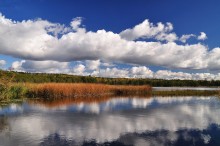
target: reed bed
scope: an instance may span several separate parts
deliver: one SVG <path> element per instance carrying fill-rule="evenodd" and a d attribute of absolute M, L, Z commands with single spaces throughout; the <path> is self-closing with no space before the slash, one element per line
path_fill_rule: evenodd
<path fill-rule="evenodd" d="M 69 97 L 73 98 L 90 97 L 88 98 L 97 97 L 113 95 L 115 96 L 126 95 L 140 95 L 149 94 L 151 90 L 151 87 L 146 85 L 142 86 L 129 86 L 115 85 L 95 84 L 75 83 L 45 83 L 41 84 L 29 84 L 28 86 L 29 90 L 28 95 L 29 97 L 40 98 L 54 98 L 52 99 L 59 98 L 65 98 Z"/>

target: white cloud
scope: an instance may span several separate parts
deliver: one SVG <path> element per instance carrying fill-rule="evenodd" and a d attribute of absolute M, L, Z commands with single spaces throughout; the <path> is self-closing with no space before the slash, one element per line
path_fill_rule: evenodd
<path fill-rule="evenodd" d="M 170 80 L 171 79 L 192 80 L 220 80 L 220 73 L 216 74 L 206 73 L 190 73 L 178 72 L 174 72 L 167 70 L 159 70 L 155 72 L 154 72 L 145 66 L 136 66 L 129 68 L 106 67 L 102 66 L 102 69 L 98 67 L 103 63 L 98 60 L 94 61 L 94 62 L 89 61 L 81 62 L 81 64 L 78 64 L 72 67 L 68 62 L 46 61 L 37 61 L 23 60 L 21 61 L 17 61 L 13 62 L 11 67 L 14 71 L 29 72 L 53 73 L 62 73 L 78 75 L 82 75 L 84 76 L 89 75 L 101 77 L 123 78 L 151 78 L 166 79 Z M 87 64 L 85 65 L 82 64 Z"/>
<path fill-rule="evenodd" d="M 186 41 L 192 37 L 196 37 L 196 35 L 192 34 L 186 34 L 188 35 L 183 35 L 180 37 L 180 41 L 184 43 L 186 43 Z"/>
<path fill-rule="evenodd" d="M 55 25 L 51 25 L 51 26 L 46 28 L 47 32 L 52 34 L 56 37 L 58 37 L 59 34 L 64 34 L 69 32 L 72 30 L 70 28 L 63 26 L 65 25 L 57 24 L 53 24 Z"/>
<path fill-rule="evenodd" d="M 177 37 L 175 33 L 168 33 L 173 30 L 173 27 L 171 23 L 168 23 L 164 24 L 160 22 L 155 26 L 154 24 L 149 22 L 149 20 L 144 20 L 143 22 L 137 25 L 131 29 L 127 29 L 121 32 L 120 35 L 123 38 L 130 41 L 135 40 L 141 38 L 154 38 L 161 41 L 165 40 L 168 41 L 173 41 L 177 40 Z"/>
<path fill-rule="evenodd" d="M 0 67 L 5 65 L 6 63 L 6 61 L 4 60 L 0 60 Z"/>
<path fill-rule="evenodd" d="M 73 68 L 73 73 L 77 75 L 84 75 L 85 67 L 84 65 L 80 64 L 78 65 Z"/>
<path fill-rule="evenodd" d="M 178 39 L 177 35 L 174 33 L 165 34 L 167 33 L 160 33 L 162 34 L 158 34 L 155 38 L 160 41 L 165 41 L 172 42 Z"/>
<path fill-rule="evenodd" d="M 70 24 L 73 30 L 78 32 L 82 32 L 82 33 L 86 31 L 85 28 L 81 28 L 82 18 L 83 17 L 77 17 L 73 19 Z"/>
<path fill-rule="evenodd" d="M 213 50 L 209 51 L 208 47 L 199 43 L 195 44 L 190 44 L 180 45 L 172 41 L 177 39 L 176 33 L 172 32 L 174 26 L 170 23 L 158 23 L 155 25 L 147 20 L 131 29 L 126 29 L 119 34 L 104 30 L 99 30 L 95 32 L 91 31 L 86 31 L 86 29 L 81 27 L 82 18 L 75 18 L 71 23 L 71 29 L 63 25 L 46 21 L 42 19 L 22 21 L 20 22 L 5 18 L 3 15 L 0 15 L 0 54 L 7 55 L 22 59 L 36 61 L 49 61 L 61 62 L 82 61 L 89 60 L 94 61 L 99 60 L 109 64 L 109 62 L 130 64 L 138 66 L 147 66 L 151 65 L 156 66 L 162 66 L 167 68 L 188 69 L 197 69 L 220 70 L 220 48 L 214 48 Z M 142 41 L 132 41 L 139 38 L 154 38 L 160 40 L 156 42 Z M 189 36 L 182 36 L 182 41 L 186 41 Z M 205 33 L 202 32 L 200 38 L 204 38 Z M 94 65 L 91 69 L 95 68 Z M 165 39 L 168 42 L 164 42 Z"/>
<path fill-rule="evenodd" d="M 207 56 L 206 59 L 208 63 L 207 65 L 208 67 L 207 68 L 211 70 L 219 70 L 220 62 L 220 48 L 215 48 L 211 50 Z"/>
<path fill-rule="evenodd" d="M 133 67 L 131 68 L 129 74 L 130 72 L 130 77 L 135 78 L 152 78 L 153 76 L 153 72 L 148 68 L 144 66 L 139 66 L 141 67 Z"/>
<path fill-rule="evenodd" d="M 111 68 L 101 69 L 99 71 L 95 71 L 90 74 L 93 76 L 106 77 L 121 78 L 128 78 L 129 73 L 128 69 L 120 69 L 113 67 L 115 68 Z"/>
<path fill-rule="evenodd" d="M 108 62 L 103 62 L 102 61 L 101 66 L 107 67 L 111 67 L 116 66 L 114 63 Z"/>
<path fill-rule="evenodd" d="M 205 33 L 203 32 L 201 32 L 199 36 L 197 36 L 194 34 L 190 34 L 182 35 L 179 40 L 184 43 L 186 43 L 188 39 L 189 39 L 193 37 L 198 39 L 199 40 L 203 40 L 207 39 L 207 37 Z"/>
<path fill-rule="evenodd" d="M 100 60 L 93 60 L 95 61 L 91 60 L 86 60 L 86 67 L 90 70 L 95 70 L 99 69 L 99 67 L 101 64 Z"/>
<path fill-rule="evenodd" d="M 17 71 L 24 71 L 23 66 L 22 68 L 22 64 L 26 62 L 27 61 L 24 60 L 20 61 L 16 61 L 12 63 L 11 68 L 12 70 Z"/>
<path fill-rule="evenodd" d="M 165 79 L 173 79 L 190 80 L 220 80 L 220 73 L 216 74 L 206 73 L 190 73 L 178 72 L 174 72 L 166 70 L 160 70 L 154 73 L 154 78 Z"/>
<path fill-rule="evenodd" d="M 20 61 L 16 61 L 12 63 L 11 69 L 15 71 L 26 72 L 44 73 L 62 73 L 78 75 L 88 75 L 87 71 L 85 70 L 90 68 L 86 68 L 83 64 L 78 64 L 72 67 L 69 62 L 65 62 L 49 61 L 35 61 L 27 60 L 24 60 Z"/>
<path fill-rule="evenodd" d="M 11 68 L 16 71 L 34 72 L 49 73 L 68 73 L 69 71 L 69 63 L 67 62 L 48 61 L 33 61 L 27 60 L 23 60 L 21 61 L 17 61 L 13 62 Z"/>
<path fill-rule="evenodd" d="M 192 78 L 191 74 L 187 73 L 179 72 L 173 72 L 165 70 L 161 70 L 157 71 L 154 75 L 155 78 L 166 79 L 190 79 Z"/>
<path fill-rule="evenodd" d="M 199 40 L 203 40 L 207 39 L 207 37 L 206 33 L 202 32 L 201 31 L 200 36 L 199 35 L 197 39 Z"/>
<path fill-rule="evenodd" d="M 153 72 L 148 68 L 144 66 L 140 66 L 138 67 L 126 68 L 120 69 L 115 67 L 111 68 L 109 68 L 101 69 L 97 71 L 94 71 L 90 74 L 93 76 L 105 77 L 122 78 L 152 78 L 153 76 Z"/>
<path fill-rule="evenodd" d="M 216 74 L 206 73 L 190 73 L 178 72 L 174 72 L 167 70 L 161 70 L 154 72 L 152 71 L 148 68 L 144 66 L 138 66 L 140 67 L 124 68 L 126 69 L 110 68 L 102 69 L 98 71 L 94 71 L 90 74 L 93 76 L 105 77 L 122 78 L 150 78 L 165 79 L 170 80 L 174 79 L 187 80 L 220 80 L 220 73 Z"/>
<path fill-rule="evenodd" d="M 78 18 L 74 18 L 71 23 L 71 27 L 75 30 L 77 30 L 80 26 L 82 22 L 82 18 L 80 17 L 76 17 Z"/>

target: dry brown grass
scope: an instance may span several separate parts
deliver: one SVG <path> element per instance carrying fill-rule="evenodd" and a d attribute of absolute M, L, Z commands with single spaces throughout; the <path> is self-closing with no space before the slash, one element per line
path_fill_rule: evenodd
<path fill-rule="evenodd" d="M 146 85 L 144 86 L 129 86 L 113 85 L 97 84 L 73 83 L 46 83 L 42 84 L 31 84 L 27 85 L 30 91 L 28 95 L 32 97 L 47 98 L 64 98 L 69 97 L 73 98 L 84 97 L 97 97 L 113 95 L 117 96 L 120 95 L 141 95 L 145 94 L 147 95 L 151 91 L 151 87 Z"/>

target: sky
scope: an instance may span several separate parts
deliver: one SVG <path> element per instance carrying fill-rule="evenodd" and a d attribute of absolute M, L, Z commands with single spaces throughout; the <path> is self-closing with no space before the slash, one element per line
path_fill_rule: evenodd
<path fill-rule="evenodd" d="M 6 70 L 10 69 L 15 71 L 30 72 L 62 73 L 80 75 L 87 75 L 107 77 L 146 78 L 209 80 L 220 80 L 220 23 L 219 10 L 220 1 L 214 0 L 208 2 L 204 0 L 182 0 L 178 1 L 174 0 L 95 0 L 64 0 L 0 0 L 0 68 Z"/>

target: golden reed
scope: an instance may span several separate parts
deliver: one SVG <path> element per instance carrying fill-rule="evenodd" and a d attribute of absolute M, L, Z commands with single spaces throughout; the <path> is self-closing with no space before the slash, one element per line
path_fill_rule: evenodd
<path fill-rule="evenodd" d="M 33 97 L 42 98 L 64 98 L 69 97 L 73 98 L 86 97 L 97 97 L 113 95 L 113 96 L 128 95 L 148 95 L 152 89 L 151 86 L 146 85 L 142 86 L 114 85 L 98 84 L 78 83 L 44 83 L 42 84 L 30 84 L 28 85 L 29 91 L 29 96 Z"/>

